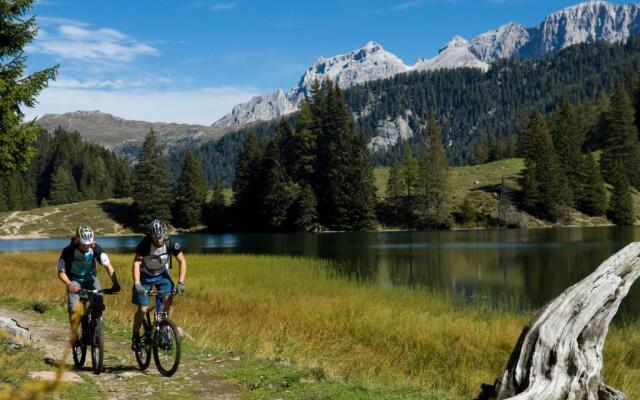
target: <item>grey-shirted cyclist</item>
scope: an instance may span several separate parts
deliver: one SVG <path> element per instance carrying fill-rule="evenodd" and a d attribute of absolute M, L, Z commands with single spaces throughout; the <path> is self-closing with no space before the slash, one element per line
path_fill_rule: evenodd
<path fill-rule="evenodd" d="M 134 351 L 138 348 L 140 338 L 139 334 L 142 321 L 148 309 L 149 299 L 145 294 L 152 286 L 163 292 L 169 292 L 175 288 L 169 273 L 171 256 L 175 256 L 179 263 L 179 276 L 178 283 L 175 287 L 179 293 L 183 293 L 185 289 L 185 281 L 187 269 L 186 260 L 179 243 L 166 236 L 167 225 L 161 219 L 154 219 L 148 226 L 148 232 L 138 245 L 135 251 L 135 256 L 132 267 L 133 282 L 132 295 L 132 303 L 138 306 L 134 318 L 132 341 L 132 347 Z M 167 297 L 163 305 L 170 318 L 172 314 L 172 299 Z"/>

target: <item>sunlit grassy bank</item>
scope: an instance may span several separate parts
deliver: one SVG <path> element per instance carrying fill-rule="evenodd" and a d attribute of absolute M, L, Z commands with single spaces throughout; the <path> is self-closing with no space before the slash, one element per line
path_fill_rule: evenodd
<path fill-rule="evenodd" d="M 415 390 L 441 398 L 468 398 L 477 395 L 481 383 L 492 383 L 505 365 L 527 316 L 460 306 L 454 299 L 426 291 L 399 288 L 387 290 L 367 284 L 358 284 L 331 275 L 324 261 L 285 257 L 229 255 L 188 255 L 189 269 L 186 295 L 177 299 L 176 321 L 196 340 L 196 345 L 272 359 L 285 358 L 325 375 L 375 390 L 384 387 L 402 390 Z M 55 276 L 54 266 L 58 253 L 0 254 L 0 298 L 64 303 L 64 289 Z M 625 391 L 629 398 L 640 398 L 640 324 L 633 323 L 621 328 L 611 328 L 605 352 L 607 383 Z M 112 255 L 112 260 L 126 289 L 121 295 L 107 298 L 107 315 L 116 317 L 121 325 L 130 327 L 133 307 L 130 303 L 130 255 Z"/>

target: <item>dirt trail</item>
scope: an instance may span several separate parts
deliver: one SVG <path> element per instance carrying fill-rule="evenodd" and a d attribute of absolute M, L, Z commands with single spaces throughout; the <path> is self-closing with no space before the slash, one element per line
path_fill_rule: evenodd
<path fill-rule="evenodd" d="M 134 398 L 147 398 L 162 399 L 164 394 L 174 397 L 179 394 L 187 394 L 193 397 L 205 399 L 224 400 L 237 399 L 240 389 L 231 382 L 221 377 L 221 372 L 226 367 L 228 360 L 221 360 L 209 353 L 191 354 L 183 354 L 178 372 L 172 378 L 163 378 L 157 371 L 152 361 L 148 370 L 143 372 L 139 371 L 133 354 L 130 350 L 130 342 L 119 340 L 115 341 L 106 336 L 105 347 L 104 372 L 97 376 L 88 370 L 91 362 L 88 352 L 84 371 L 74 371 L 94 381 L 109 400 L 128 400 Z M 64 361 L 69 370 L 73 371 L 73 362 L 70 353 L 67 349 L 68 337 L 68 326 L 65 321 L 32 312 L 12 309 L 0 306 L 0 315 L 16 319 L 23 326 L 29 328 L 34 346 L 45 352 L 46 356 L 43 362 Z"/>

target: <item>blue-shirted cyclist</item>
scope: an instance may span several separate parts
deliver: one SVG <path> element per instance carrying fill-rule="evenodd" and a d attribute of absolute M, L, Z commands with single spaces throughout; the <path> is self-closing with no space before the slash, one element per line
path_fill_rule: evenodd
<path fill-rule="evenodd" d="M 179 243 L 167 237 L 167 226 L 161 219 L 155 219 L 148 225 L 148 232 L 138 245 L 135 251 L 135 256 L 132 267 L 133 287 L 132 303 L 138 306 L 134 317 L 132 341 L 132 348 L 135 352 L 140 347 L 140 329 L 144 316 L 148 309 L 149 299 L 146 293 L 152 286 L 163 292 L 171 292 L 175 287 L 169 273 L 172 254 L 179 261 L 179 276 L 178 283 L 175 289 L 180 293 L 184 292 L 187 267 L 185 258 Z M 162 307 L 167 311 L 170 319 L 172 312 L 172 303 L 171 298 L 167 297 Z"/>
<path fill-rule="evenodd" d="M 96 262 L 105 268 L 112 282 L 111 292 L 116 293 L 120 291 L 120 286 L 114 269 L 108 256 L 103 249 L 95 240 L 93 231 L 88 226 L 82 225 L 77 228 L 70 244 L 63 249 L 57 264 L 58 277 L 67 287 L 68 310 L 71 328 L 78 326 L 82 312 L 74 312 L 80 298 L 79 293 L 80 289 L 100 290 L 100 283 L 97 276 Z"/>

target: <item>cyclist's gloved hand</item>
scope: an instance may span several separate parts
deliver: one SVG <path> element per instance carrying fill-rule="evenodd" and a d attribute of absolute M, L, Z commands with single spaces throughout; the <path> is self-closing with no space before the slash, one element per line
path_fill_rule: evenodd
<path fill-rule="evenodd" d="M 67 284 L 69 292 L 74 294 L 79 292 L 81 289 L 81 287 L 79 283 L 75 281 L 71 281 L 68 285 Z"/>
<path fill-rule="evenodd" d="M 184 282 L 178 282 L 177 287 L 176 285 L 176 290 L 179 295 L 184 294 L 185 290 L 186 290 L 186 286 Z"/>
<path fill-rule="evenodd" d="M 144 288 L 140 283 L 136 283 L 135 285 L 134 283 L 134 293 L 137 295 L 142 295 L 146 294 L 146 290 Z"/>

